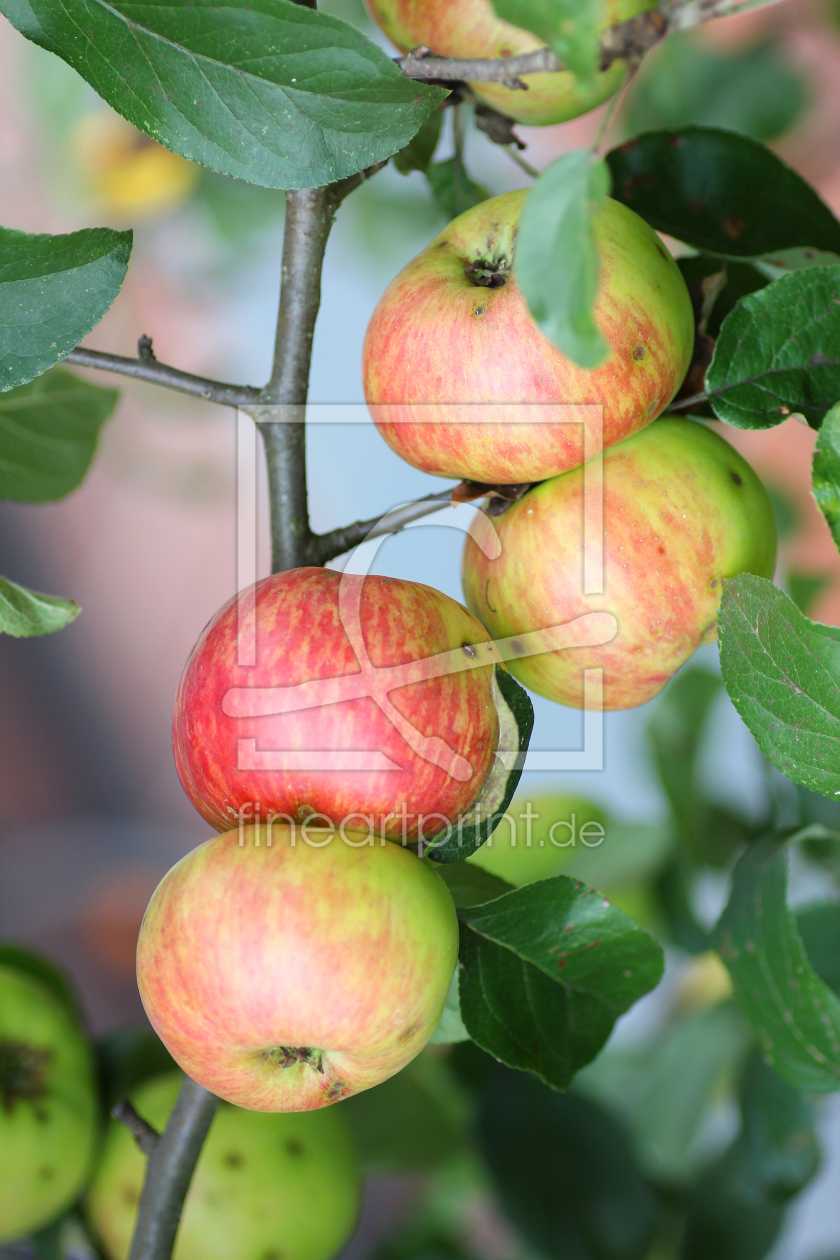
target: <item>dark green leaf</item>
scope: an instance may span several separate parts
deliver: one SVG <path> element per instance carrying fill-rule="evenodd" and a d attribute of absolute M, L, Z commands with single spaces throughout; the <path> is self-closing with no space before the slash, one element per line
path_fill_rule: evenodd
<path fill-rule="evenodd" d="M 108 1114 L 116 1103 L 127 1096 L 142 1083 L 153 1077 L 177 1070 L 177 1066 L 160 1040 L 151 1030 L 123 1029 L 110 1034 L 97 1043 L 96 1049 L 97 1061 L 105 1110 Z"/>
<path fill-rule="evenodd" d="M 121 288 L 128 264 L 132 241 L 132 232 L 117 232 L 107 228 L 87 229 L 62 236 L 35 235 L 0 227 L 0 393 L 32 380 L 66 355 L 101 320 Z"/>
<path fill-rule="evenodd" d="M 479 1115 L 479 1140 L 504 1211 L 528 1243 L 542 1255 L 564 1260 L 641 1260 L 651 1245 L 656 1205 L 652 1193 L 635 1166 L 627 1137 L 616 1121 L 594 1103 L 573 1094 L 553 1094 L 531 1078 L 497 1070 L 485 1084 Z"/>
<path fill-rule="evenodd" d="M 93 385 L 59 367 L 0 397 L 0 498 L 21 502 L 43 502 L 57 500 L 68 494 L 81 483 L 92 462 L 101 428 L 113 411 L 119 398 L 117 391 Z"/>
<path fill-rule="evenodd" d="M 810 964 L 794 918 L 786 905 L 787 857 L 783 839 L 774 836 L 750 846 L 735 869 L 729 901 L 716 928 L 716 945 L 733 979 L 737 1002 L 754 1030 L 765 1061 L 793 1088 L 808 1092 L 832 1092 L 840 1089 L 840 1001 L 814 972 Z"/>
<path fill-rule="evenodd" d="M 425 172 L 430 165 L 439 141 L 443 122 L 443 112 L 437 108 L 426 119 L 414 137 L 393 156 L 393 164 L 401 174 L 407 175 L 414 171 Z"/>
<path fill-rule="evenodd" d="M 719 290 L 709 313 L 705 330 L 714 340 L 718 336 L 723 321 L 741 298 L 763 287 L 769 282 L 767 277 L 758 272 L 752 264 L 733 260 L 723 260 L 709 255 L 697 255 L 678 259 L 677 264 L 685 280 L 693 301 L 697 300 L 697 308 L 703 301 L 703 283 L 711 277 L 722 273 L 725 282 Z"/>
<path fill-rule="evenodd" d="M 77 603 L 31 591 L 0 576 L 0 632 L 18 638 L 50 634 L 62 629 L 73 621 L 82 611 Z"/>
<path fill-rule="evenodd" d="M 827 522 L 836 546 L 840 549 L 840 401 L 826 413 L 818 434 L 813 457 L 812 472 L 813 495 Z"/>
<path fill-rule="evenodd" d="M 706 379 L 706 390 L 717 417 L 739 428 L 756 429 L 771 427 L 794 415 L 800 415 L 816 429 L 840 395 L 840 265 L 797 271 L 742 299 L 723 323 Z"/>
<path fill-rule="evenodd" d="M 439 873 L 447 885 L 456 907 L 460 908 L 481 905 L 512 890 L 512 886 L 504 880 L 467 861 L 464 861 L 440 866 Z"/>
<path fill-rule="evenodd" d="M 688 1198 L 683 1239 L 678 1260 L 762 1260 L 771 1249 L 781 1228 L 785 1212 L 783 1204 L 774 1202 L 748 1206 L 730 1193 L 731 1182 L 740 1164 L 739 1154 L 730 1148 L 702 1177 Z"/>
<path fill-rule="evenodd" d="M 67 61 L 115 110 L 166 147 L 213 170 L 268 187 L 299 189 L 328 184 L 390 157 L 405 145 L 446 92 L 407 80 L 386 53 L 345 22 L 289 0 L 227 0 L 223 7 L 210 0 L 173 5 L 156 0 L 142 7 L 123 0 L 114 5 L 100 0 L 0 0 L 0 9 L 23 35 Z"/>
<path fill-rule="evenodd" d="M 803 614 L 808 615 L 825 590 L 833 583 L 830 574 L 816 574 L 797 571 L 790 571 L 787 575 L 787 584 L 790 595 L 796 605 Z"/>
<path fill-rule="evenodd" d="M 464 1137 L 464 1107 L 456 1084 L 445 1065 L 438 1057 L 427 1054 L 418 1057 L 395 1076 L 372 1089 L 366 1090 L 342 1102 L 340 1108 L 352 1131 L 366 1171 L 380 1174 L 432 1168 L 456 1152 Z"/>
<path fill-rule="evenodd" d="M 81 1008 L 78 998 L 71 984 L 62 971 L 49 961 L 41 956 L 12 944 L 0 944 L 0 966 L 5 966 L 26 974 L 40 983 L 54 995 L 79 1023 L 83 1022 Z"/>
<path fill-rule="evenodd" d="M 515 26 L 529 30 L 555 51 L 564 65 L 585 81 L 593 78 L 598 67 L 600 30 L 603 20 L 600 0 L 492 0 L 493 8 L 499 17 Z"/>
<path fill-rule="evenodd" d="M 840 252 L 840 223 L 811 187 L 763 145 L 736 133 L 712 128 L 689 127 L 677 132 L 658 131 L 641 136 L 610 152 L 606 159 L 613 177 L 613 197 L 624 202 L 656 228 L 700 250 L 728 257 L 746 258 L 796 246 Z"/>
<path fill-rule="evenodd" d="M 489 194 L 485 189 L 471 180 L 461 158 L 456 155 L 449 159 L 432 163 L 425 168 L 425 175 L 436 203 L 448 220 L 452 219 L 488 198 Z"/>
<path fill-rule="evenodd" d="M 457 829 L 449 829 L 441 840 L 436 842 L 429 854 L 436 862 L 445 863 L 459 862 L 474 853 L 491 835 L 510 804 L 521 776 L 533 726 L 534 716 L 533 706 L 527 693 L 506 670 L 497 665 L 494 672 L 494 695 L 500 728 L 499 749 L 494 766 L 477 799 L 466 814 L 459 819 Z"/>
<path fill-rule="evenodd" d="M 745 1067 L 741 1089 L 742 1130 L 735 1144 L 737 1160 L 732 1163 L 733 1173 L 730 1185 L 731 1196 L 749 1204 L 759 1204 L 788 1199 L 799 1192 L 816 1173 L 820 1162 L 820 1151 L 814 1127 L 813 1111 L 807 1099 L 764 1064 L 758 1052 L 754 1052 Z"/>
<path fill-rule="evenodd" d="M 609 172 L 603 160 L 594 158 L 590 150 L 578 150 L 566 154 L 551 164 L 536 181 L 524 205 L 517 235 L 515 275 L 530 311 L 541 330 L 572 361 L 584 367 L 595 367 L 604 360 L 609 350 L 594 320 L 593 309 L 598 284 L 600 261 L 593 231 L 593 218 L 610 192 Z"/>
<path fill-rule="evenodd" d="M 685 854 L 679 854 L 664 869 L 655 883 L 655 892 L 658 906 L 666 924 L 667 932 L 674 944 L 688 953 L 697 954 L 707 951 L 711 946 L 711 941 L 708 933 L 697 920 L 691 900 L 691 882 L 694 867 Z"/>
<path fill-rule="evenodd" d="M 786 130 L 796 119 L 806 101 L 802 79 L 790 69 L 773 44 L 763 43 L 747 48 L 718 50 L 690 33 L 678 33 L 665 40 L 644 63 L 627 96 L 621 116 L 621 133 L 627 137 L 661 129 L 675 131 L 692 125 L 727 128 L 758 140 L 769 140 Z"/>
<path fill-rule="evenodd" d="M 840 796 L 840 630 L 807 620 L 785 594 L 767 580 L 746 574 L 725 583 L 718 623 L 722 672 L 729 696 L 766 757 L 793 782 L 828 796 Z"/>
<path fill-rule="evenodd" d="M 804 907 L 796 913 L 797 924 L 809 961 L 817 974 L 836 994 L 840 995 L 840 906 L 836 903 L 821 903 Z"/>

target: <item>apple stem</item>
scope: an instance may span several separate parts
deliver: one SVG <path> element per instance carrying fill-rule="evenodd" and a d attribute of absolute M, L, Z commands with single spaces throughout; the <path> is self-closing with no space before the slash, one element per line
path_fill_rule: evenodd
<path fill-rule="evenodd" d="M 219 1100 L 186 1075 L 165 1131 L 155 1142 L 148 1159 L 147 1168 L 129 1260 L 170 1260 L 186 1194 Z"/>

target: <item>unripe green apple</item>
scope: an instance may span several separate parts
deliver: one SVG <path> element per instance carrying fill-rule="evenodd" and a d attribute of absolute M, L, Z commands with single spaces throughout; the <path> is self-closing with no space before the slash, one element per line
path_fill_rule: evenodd
<path fill-rule="evenodd" d="M 489 199 L 456 218 L 395 278 L 378 303 L 367 330 L 363 352 L 364 390 L 371 414 L 385 440 L 404 460 L 425 472 L 493 484 L 540 481 L 581 465 L 583 459 L 645 427 L 663 411 L 678 389 L 689 366 L 694 342 L 694 319 L 686 284 L 663 242 L 637 214 L 608 198 L 593 223 L 602 266 L 593 316 L 610 350 L 605 362 L 592 369 L 573 364 L 538 328 L 510 270 L 517 227 L 527 192 L 517 191 Z M 490 288 L 476 283 L 475 277 L 495 280 Z"/>
<path fill-rule="evenodd" d="M 272 827 L 247 827 L 220 835 L 189 853 L 167 874 L 152 897 L 138 938 L 137 973 L 141 998 L 152 1025 L 180 1067 L 215 1094 L 241 1106 L 262 1111 L 302 1111 L 324 1106 L 386 1080 L 413 1059 L 431 1038 L 443 1010 L 458 956 L 458 924 L 450 893 L 432 865 L 402 846 L 365 834 L 275 823 Z"/>
<path fill-rule="evenodd" d="M 316 1260 L 330 1260 L 344 1245 L 354 1230 L 361 1200 L 359 1163 L 345 1119 L 336 1111 L 305 1115 L 265 1115 L 222 1104 L 216 1113 L 187 1194 L 172 1260 Z M 147 1164 L 125 1125 L 112 1121 L 98 1168 L 86 1198 L 86 1213 L 95 1234 L 111 1260 L 127 1260 Z M 181 1084 L 181 1074 L 170 1073 L 143 1083 L 130 1097 L 137 1112 L 159 1132 L 165 1127 Z"/>
<path fill-rule="evenodd" d="M 606 815 L 596 804 L 581 797 L 565 796 L 535 797 L 527 802 L 513 801 L 490 838 L 467 860 L 517 887 L 562 873 L 579 845 L 596 846 L 602 842 L 605 834 Z"/>
<path fill-rule="evenodd" d="M 593 610 L 613 614 L 618 628 L 612 640 L 598 647 L 578 646 L 510 661 L 511 674 L 535 692 L 574 708 L 584 708 L 584 670 L 603 670 L 603 708 L 626 709 L 649 701 L 700 645 L 715 640 L 723 579 L 747 572 L 770 578 L 775 570 L 776 528 L 770 497 L 749 464 L 718 434 L 701 423 L 666 416 L 642 432 L 610 448 L 603 457 L 603 518 L 593 520 L 594 490 L 589 488 L 586 505 L 589 554 L 603 545 L 603 594 L 583 594 L 584 469 L 578 469 L 536 486 L 495 521 L 502 550 L 496 559 L 489 559 L 467 539 L 463 560 L 463 583 L 467 603 L 497 639 L 568 623 Z"/>
<path fill-rule="evenodd" d="M 531 52 L 545 46 L 537 36 L 497 17 L 490 0 L 365 0 L 372 18 L 402 53 L 423 44 L 442 57 L 495 59 Z M 493 83 L 470 83 L 475 96 L 493 109 L 523 124 L 536 126 L 560 123 L 579 116 L 601 104 L 620 87 L 626 69 L 624 61 L 616 61 L 605 71 L 595 74 L 592 84 L 581 84 L 570 71 L 522 75 L 528 90 L 512 89 Z M 649 0 L 600 0 L 600 30 L 626 20 L 653 6 Z"/>
<path fill-rule="evenodd" d="M 86 1183 L 98 1139 L 98 1109 L 92 1053 L 74 1017 L 37 979 L 0 964 L 0 1243 L 21 1238 L 45 1226 L 72 1204 Z"/>

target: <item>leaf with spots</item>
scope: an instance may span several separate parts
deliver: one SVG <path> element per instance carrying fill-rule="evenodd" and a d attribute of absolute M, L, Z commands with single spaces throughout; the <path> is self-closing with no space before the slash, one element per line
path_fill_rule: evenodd
<path fill-rule="evenodd" d="M 605 158 L 612 174 L 614 196 L 642 216 L 654 227 L 701 251 L 732 258 L 748 258 L 797 247 L 840 253 L 840 223 L 813 188 L 763 144 L 730 130 L 705 127 L 687 127 L 680 130 L 648 132 L 611 151 Z"/>
<path fill-rule="evenodd" d="M 840 265 L 795 271 L 741 299 L 723 322 L 706 378 L 706 391 L 717 418 L 742 429 L 761 429 L 775 426 L 792 415 L 802 417 L 816 429 L 840 397 Z"/>
<path fill-rule="evenodd" d="M 593 1059 L 605 1043 L 618 1016 L 658 984 L 663 968 L 662 950 L 649 934 L 595 891 L 568 877 L 559 876 L 508 892 L 483 905 L 461 906 L 460 999 L 462 1019 L 473 1041 L 508 1066 L 532 1071 L 557 1088 L 566 1088 L 577 1070 Z"/>
<path fill-rule="evenodd" d="M 766 579 L 744 574 L 725 583 L 718 623 L 722 675 L 730 698 L 767 759 L 795 783 L 826 796 L 840 797 L 840 629 L 811 621 L 802 614 L 791 599 Z"/>
<path fill-rule="evenodd" d="M 836 403 L 826 415 L 819 432 L 813 456 L 812 471 L 813 495 L 825 518 L 836 546 L 840 549 L 840 403 Z"/>
<path fill-rule="evenodd" d="M 179 5 L 157 0 L 141 5 L 129 0 L 0 0 L 0 9 L 18 31 L 71 65 L 116 111 L 167 148 L 210 169 L 266 187 L 300 189 L 329 184 L 386 159 L 403 148 L 447 92 L 408 80 L 385 52 L 347 22 L 291 0 L 201 0 Z"/>
<path fill-rule="evenodd" d="M 795 919 L 786 905 L 787 861 L 785 837 L 772 836 L 750 846 L 735 868 L 730 898 L 715 931 L 715 944 L 732 977 L 737 1003 L 753 1029 L 765 1060 L 789 1086 L 805 1092 L 831 1092 L 840 1090 L 840 1001 L 812 969 Z"/>

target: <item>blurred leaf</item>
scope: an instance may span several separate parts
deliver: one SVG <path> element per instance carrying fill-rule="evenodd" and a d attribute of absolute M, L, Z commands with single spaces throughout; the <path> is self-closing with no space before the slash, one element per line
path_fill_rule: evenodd
<path fill-rule="evenodd" d="M 710 936 L 697 920 L 691 901 L 690 891 L 693 866 L 684 854 L 680 854 L 663 870 L 655 884 L 655 890 L 659 908 L 667 926 L 667 932 L 674 944 L 690 954 L 699 954 L 709 950 L 711 943 Z"/>
<path fill-rule="evenodd" d="M 419 130 L 408 143 L 394 155 L 392 160 L 395 167 L 401 174 L 407 175 L 414 171 L 425 172 L 430 165 L 439 141 L 443 123 L 443 112 L 437 108 L 425 120 Z M 466 174 L 461 163 L 462 175 L 466 178 Z"/>
<path fill-rule="evenodd" d="M 459 968 L 456 967 L 450 986 L 443 1012 L 437 1027 L 429 1040 L 429 1045 L 450 1045 L 469 1040 L 469 1034 L 463 1022 L 461 1015 L 459 991 Z"/>
<path fill-rule="evenodd" d="M 482 187 L 471 180 L 461 158 L 456 155 L 451 158 L 428 165 L 424 172 L 436 204 L 449 221 L 488 198 L 490 194 Z"/>
<path fill-rule="evenodd" d="M 797 911 L 796 921 L 810 964 L 822 981 L 840 997 L 840 906 L 836 903 L 820 903 L 807 906 Z"/>
<path fill-rule="evenodd" d="M 0 576 L 0 632 L 17 638 L 38 636 L 57 632 L 75 620 L 81 610 L 76 602 L 31 591 Z"/>
<path fill-rule="evenodd" d="M 751 265 L 768 280 L 772 281 L 792 272 L 823 266 L 831 266 L 840 263 L 840 253 L 800 247 L 799 248 L 783 249 L 759 256 L 751 260 Z"/>
<path fill-rule="evenodd" d="M 790 571 L 787 575 L 787 583 L 790 595 L 794 602 L 802 613 L 808 614 L 824 592 L 832 584 L 832 577 L 827 574 L 814 574 L 795 571 Z"/>
<path fill-rule="evenodd" d="M 606 357 L 608 348 L 594 320 L 593 311 L 599 278 L 600 258 L 593 231 L 593 219 L 609 193 L 610 181 L 606 164 L 587 150 L 576 150 L 557 159 L 539 176 L 526 199 L 517 233 L 514 274 L 534 319 L 544 334 L 573 362 L 587 368 L 599 365 Z"/>
<path fill-rule="evenodd" d="M 347 23 L 288 0 L 228 0 L 224 8 L 205 0 L 174 6 L 156 2 L 141 8 L 99 0 L 0 0 L 0 9 L 23 35 L 67 61 L 115 110 L 166 147 L 213 170 L 268 187 L 301 189 L 323 185 L 350 175 L 394 154 L 409 140 L 446 92 L 407 80 L 387 54 Z"/>
<path fill-rule="evenodd" d="M 814 972 L 810 964 L 794 918 L 786 904 L 787 854 L 783 838 L 771 837 L 749 847 L 735 869 L 729 901 L 715 930 L 716 945 L 733 979 L 738 1005 L 752 1026 L 765 1060 L 789 1086 L 808 1092 L 832 1092 L 840 1089 L 840 1001 Z"/>
<path fill-rule="evenodd" d="M 465 1114 L 463 1101 L 445 1063 L 432 1054 L 421 1054 L 399 1073 L 381 1084 L 346 1099 L 340 1105 L 343 1117 L 349 1124 L 366 1171 L 379 1174 L 431 1168 L 449 1158 L 463 1141 Z"/>
<path fill-rule="evenodd" d="M 647 728 L 652 747 L 655 766 L 673 814 L 685 834 L 694 840 L 697 811 L 704 803 L 695 781 L 696 761 L 711 708 L 723 685 L 719 676 L 702 667 L 690 667 L 679 672 L 657 701 Z"/>
<path fill-rule="evenodd" d="M 0 944 L 0 965 L 14 969 L 36 980 L 52 993 L 80 1024 L 84 1022 L 79 1000 L 70 982 L 61 970 L 42 956 L 13 944 Z"/>
<path fill-rule="evenodd" d="M 229 241 L 240 241 L 273 224 L 281 224 L 284 213 L 284 199 L 281 190 L 265 188 L 203 169 L 198 186 L 198 197 L 210 216 L 213 226 L 220 236 Z M 237 254 L 237 264 L 242 260 Z"/>
<path fill-rule="evenodd" d="M 610 819 L 605 825 L 605 839 L 599 846 L 575 848 L 564 868 L 564 873 L 590 886 L 604 890 L 622 887 L 651 879 L 665 864 L 673 847 L 673 827 L 668 823 L 644 822 L 632 822 Z"/>
<path fill-rule="evenodd" d="M 759 1053 L 755 1050 L 744 1068 L 741 1092 L 742 1129 L 734 1147 L 738 1159 L 732 1161 L 731 1194 L 742 1202 L 756 1204 L 787 1200 L 797 1194 L 814 1176 L 820 1164 L 821 1153 L 813 1125 L 814 1119 L 811 1105 L 803 1095 L 786 1083 L 763 1062 Z"/>
<path fill-rule="evenodd" d="M 745 574 L 725 582 L 718 622 L 722 673 L 730 698 L 767 759 L 795 783 L 829 796 L 840 796 L 840 629 L 815 623 L 802 615 L 792 600 L 768 580 Z"/>
<path fill-rule="evenodd" d="M 723 323 L 706 379 L 706 391 L 718 418 L 739 428 L 760 429 L 777 425 L 792 415 L 800 415 L 816 429 L 840 396 L 840 266 L 816 268 L 793 273 L 742 299 Z"/>
<path fill-rule="evenodd" d="M 779 55 L 775 44 L 763 42 L 750 48 L 718 51 L 691 34 L 682 33 L 670 36 L 645 60 L 627 96 L 620 121 L 622 133 L 627 136 L 663 129 L 674 131 L 693 125 L 725 128 L 759 140 L 771 140 L 790 127 L 802 111 L 806 98 L 804 83 Z"/>
<path fill-rule="evenodd" d="M 824 516 L 836 545 L 840 550 L 840 401 L 830 409 L 824 419 L 818 434 L 813 456 L 812 471 L 813 495 Z"/>
<path fill-rule="evenodd" d="M 481 905 L 512 890 L 512 886 L 502 879 L 484 870 L 471 862 L 464 861 L 459 863 L 443 864 L 437 869 L 447 886 L 457 908 Z"/>
<path fill-rule="evenodd" d="M 768 490 L 774 511 L 779 541 L 789 538 L 799 526 L 799 518 L 796 504 L 785 492 L 776 487 L 770 487 Z"/>
<path fill-rule="evenodd" d="M 542 1255 L 563 1260 L 641 1260 L 652 1241 L 656 1201 L 635 1165 L 627 1138 L 621 1127 L 602 1109 L 582 1096 L 552 1093 L 531 1078 L 499 1070 L 490 1077 L 483 1092 L 479 1116 L 479 1140 L 504 1211 L 526 1241 Z"/>
<path fill-rule="evenodd" d="M 683 1240 L 678 1260 L 762 1260 L 771 1249 L 781 1228 L 785 1213 L 784 1205 L 772 1202 L 749 1206 L 731 1194 L 731 1182 L 740 1164 L 740 1156 L 730 1148 L 701 1178 L 688 1198 Z"/>
<path fill-rule="evenodd" d="M 825 250 L 840 254 L 840 223 L 813 189 L 764 145 L 730 131 L 690 126 L 677 132 L 658 131 L 641 136 L 610 152 L 606 159 L 613 177 L 613 196 L 644 217 L 652 226 L 697 249 L 727 257 L 746 258 L 796 246 Z"/>
<path fill-rule="evenodd" d="M 105 1109 L 108 1114 L 116 1103 L 130 1094 L 135 1088 L 153 1077 L 179 1070 L 162 1042 L 151 1030 L 137 1029 L 122 1029 L 109 1034 L 96 1044 L 97 1061 Z"/>
<path fill-rule="evenodd" d="M 63 498 L 80 484 L 91 465 L 102 426 L 113 412 L 119 397 L 117 391 L 96 386 L 62 368 L 56 368 L 34 380 L 0 396 L 0 498 L 21 502 L 46 502 Z"/>
<path fill-rule="evenodd" d="M 497 16 L 515 26 L 531 31 L 553 49 L 562 63 L 582 81 L 592 80 L 598 68 L 600 30 L 603 20 L 600 0 L 491 0 Z"/>
<path fill-rule="evenodd" d="M 86 229 L 63 236 L 33 235 L 0 226 L 0 394 L 32 380 L 61 359 L 102 319 L 120 290 L 127 269 L 132 243 L 132 232 L 117 232 L 107 228 Z"/>
<path fill-rule="evenodd" d="M 705 279 L 723 270 L 726 281 L 715 300 L 707 321 L 706 331 L 714 340 L 718 336 L 724 319 L 734 307 L 740 298 L 765 286 L 769 281 L 752 264 L 735 260 L 723 260 L 709 255 L 698 255 L 677 259 L 677 264 L 686 282 L 693 300 Z"/>

